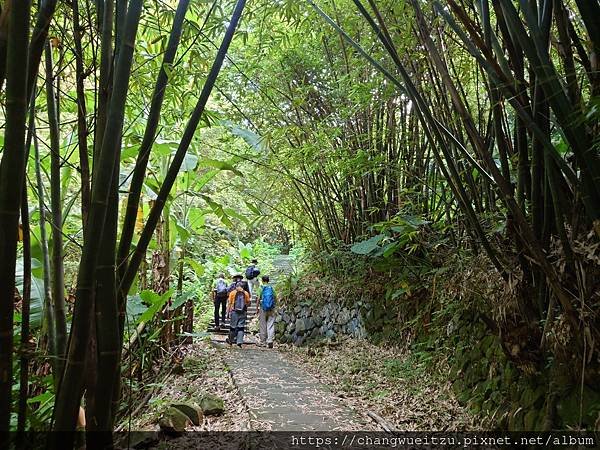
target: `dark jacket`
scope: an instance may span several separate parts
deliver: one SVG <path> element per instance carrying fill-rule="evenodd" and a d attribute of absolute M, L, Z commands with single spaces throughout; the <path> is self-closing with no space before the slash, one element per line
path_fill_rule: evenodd
<path fill-rule="evenodd" d="M 246 280 L 243 280 L 239 282 L 242 283 L 242 287 L 246 292 L 250 293 L 250 291 L 248 283 Z M 228 288 L 228 293 L 230 293 L 236 289 L 237 282 L 232 282 Z"/>

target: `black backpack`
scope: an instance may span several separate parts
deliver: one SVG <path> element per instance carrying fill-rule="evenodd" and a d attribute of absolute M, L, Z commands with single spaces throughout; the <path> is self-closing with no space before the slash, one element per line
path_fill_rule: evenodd
<path fill-rule="evenodd" d="M 257 266 L 249 266 L 246 270 L 245 274 L 247 280 L 251 280 L 257 277 L 260 273 L 260 271 L 255 267 Z"/>

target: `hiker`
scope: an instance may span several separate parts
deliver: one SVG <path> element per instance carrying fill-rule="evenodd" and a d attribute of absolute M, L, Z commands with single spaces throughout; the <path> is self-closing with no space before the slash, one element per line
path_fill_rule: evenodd
<path fill-rule="evenodd" d="M 246 321 L 246 313 L 247 307 L 250 303 L 250 294 L 246 291 L 244 289 L 241 282 L 238 282 L 236 286 L 235 290 L 231 291 L 228 298 L 228 311 L 230 315 L 230 330 L 226 342 L 231 346 L 234 342 L 241 348 L 242 346 Z"/>
<path fill-rule="evenodd" d="M 225 322 L 228 294 L 228 288 L 227 283 L 225 280 L 225 276 L 222 272 L 216 281 L 215 286 L 212 292 L 213 299 L 214 305 L 214 320 L 216 330 L 220 329 L 220 322 Z M 219 316 L 219 310 L 221 310 L 221 314 Z"/>
<path fill-rule="evenodd" d="M 234 276 L 233 274 L 232 280 L 233 280 L 228 289 L 228 295 L 233 291 L 235 290 L 238 283 L 242 283 L 242 288 L 247 292 L 250 294 L 250 288 L 248 282 L 245 280 L 243 280 L 243 275 L 239 274 L 235 274 Z"/>
<path fill-rule="evenodd" d="M 273 286 L 269 284 L 270 279 L 266 275 L 262 277 L 262 287 L 258 296 L 259 320 L 260 345 L 268 345 L 269 348 L 273 348 L 274 335 L 275 331 L 275 315 L 276 295 Z"/>
<path fill-rule="evenodd" d="M 252 259 L 251 264 L 246 270 L 245 273 L 246 279 L 248 280 L 250 291 L 250 295 L 253 296 L 258 293 L 259 283 L 258 278 L 260 271 L 257 266 L 258 262 L 256 259 Z"/>

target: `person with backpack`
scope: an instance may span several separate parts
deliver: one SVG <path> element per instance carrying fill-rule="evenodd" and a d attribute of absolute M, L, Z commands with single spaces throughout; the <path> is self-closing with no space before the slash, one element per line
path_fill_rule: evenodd
<path fill-rule="evenodd" d="M 246 321 L 246 312 L 251 300 L 248 292 L 244 290 L 241 282 L 238 282 L 235 289 L 229 294 L 228 301 L 228 309 L 230 316 L 230 328 L 229 335 L 226 339 L 226 342 L 231 346 L 234 342 L 241 348 L 242 346 Z"/>
<path fill-rule="evenodd" d="M 276 294 L 273 286 L 269 284 L 270 279 L 266 275 L 262 277 L 262 287 L 258 296 L 259 320 L 259 332 L 261 345 L 268 345 L 269 348 L 273 348 L 273 344 L 275 331 L 275 316 Z"/>
<path fill-rule="evenodd" d="M 256 259 L 252 259 L 251 264 L 246 270 L 245 275 L 249 285 L 250 291 L 250 295 L 253 296 L 258 293 L 259 284 L 258 277 L 260 275 L 260 271 L 257 266 L 258 262 Z"/>
<path fill-rule="evenodd" d="M 221 273 L 216 281 L 215 286 L 212 293 L 214 305 L 214 321 L 216 329 L 220 329 L 220 322 L 225 322 L 226 311 L 228 296 L 228 288 L 227 283 L 225 280 L 225 275 Z M 221 310 L 221 314 L 219 316 L 219 310 Z"/>
<path fill-rule="evenodd" d="M 235 290 L 238 283 L 241 283 L 244 290 L 250 294 L 250 289 L 249 285 L 247 281 L 243 279 L 243 275 L 239 274 L 235 274 L 234 276 L 233 274 L 232 280 L 233 280 L 228 289 L 228 294 Z"/>

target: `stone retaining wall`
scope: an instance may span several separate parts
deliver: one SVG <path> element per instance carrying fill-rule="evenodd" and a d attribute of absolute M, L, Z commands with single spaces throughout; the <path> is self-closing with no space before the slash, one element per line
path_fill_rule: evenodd
<path fill-rule="evenodd" d="M 371 306 L 360 301 L 351 307 L 332 302 L 323 305 L 310 302 L 303 302 L 296 305 L 282 305 L 278 310 L 276 318 L 276 339 L 282 343 L 292 343 L 299 346 L 308 341 L 320 338 L 334 338 L 339 335 L 346 335 L 358 338 L 366 338 L 365 323 L 365 318 L 370 316 Z"/>

